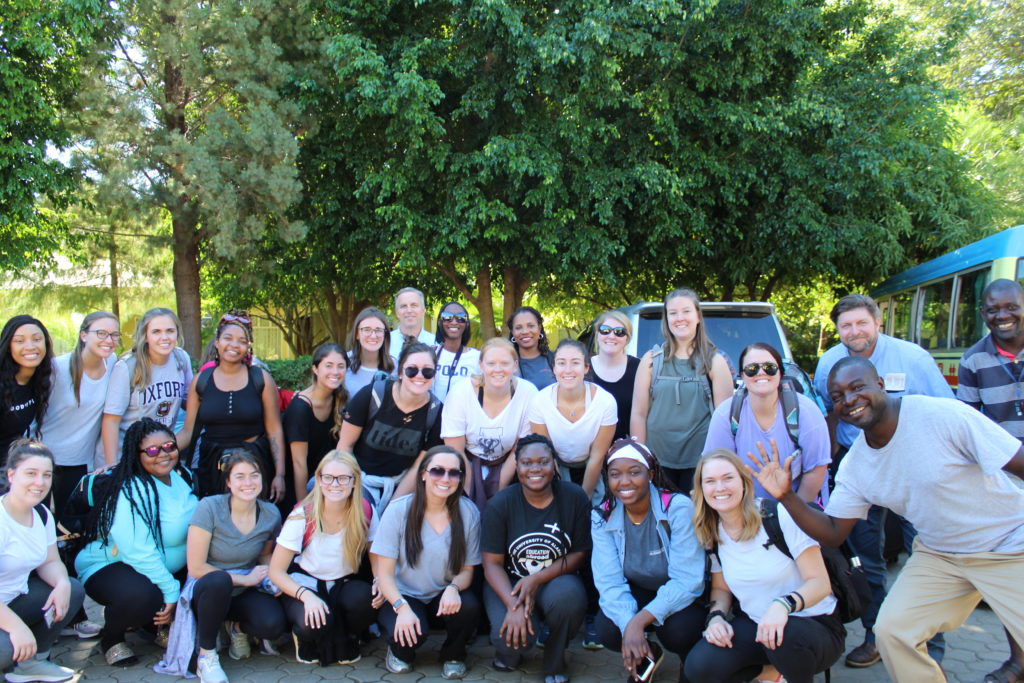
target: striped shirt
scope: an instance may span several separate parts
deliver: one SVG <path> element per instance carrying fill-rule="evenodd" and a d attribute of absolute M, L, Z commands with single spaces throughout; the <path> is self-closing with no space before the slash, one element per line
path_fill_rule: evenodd
<path fill-rule="evenodd" d="M 1024 440 L 1024 350 L 1012 361 L 998 351 L 990 333 L 964 353 L 959 366 L 959 384 L 956 397 L 965 403 L 981 411 L 1018 439 Z"/>

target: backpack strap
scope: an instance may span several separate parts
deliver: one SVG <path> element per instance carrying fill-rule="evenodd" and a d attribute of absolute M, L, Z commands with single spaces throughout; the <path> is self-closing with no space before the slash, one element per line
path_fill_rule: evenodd
<path fill-rule="evenodd" d="M 249 366 L 248 370 L 249 374 L 249 379 L 258 396 L 262 398 L 262 394 L 266 384 L 262 368 L 255 366 Z"/>
<path fill-rule="evenodd" d="M 207 389 L 212 379 L 213 372 L 216 366 L 212 366 L 201 371 L 196 381 L 196 386 L 195 388 L 197 396 L 201 402 L 203 395 Z"/>
<path fill-rule="evenodd" d="M 676 376 L 662 376 L 665 359 L 665 347 L 663 345 L 652 349 L 652 372 L 649 392 L 653 399 L 654 385 L 660 379 L 671 380 L 676 382 L 693 381 L 688 378 Z M 711 412 L 715 409 L 710 375 L 702 371 L 702 366 L 696 364 L 697 376 L 696 380 L 700 387 Z M 678 402 L 679 396 L 677 388 L 676 398 Z"/>
<path fill-rule="evenodd" d="M 797 394 L 789 384 L 783 383 L 781 386 L 781 400 L 787 431 L 796 451 L 800 450 L 799 437 L 799 402 Z"/>
<path fill-rule="evenodd" d="M 737 435 L 739 427 L 739 421 L 742 410 L 743 401 L 747 395 L 747 390 L 745 386 L 741 386 L 735 391 L 731 400 L 730 415 L 730 429 L 734 440 Z"/>
<path fill-rule="evenodd" d="M 762 524 L 766 532 L 768 539 L 764 547 L 767 549 L 773 545 L 780 551 L 792 560 L 793 558 L 784 535 L 782 531 L 777 512 L 778 506 L 778 500 L 760 499 L 760 505 L 762 520 Z"/>
<path fill-rule="evenodd" d="M 652 371 L 650 385 L 650 395 L 653 399 L 654 386 L 656 382 L 661 375 L 664 363 L 664 346 L 658 346 L 652 349 Z"/>
<path fill-rule="evenodd" d="M 44 527 L 49 519 L 49 511 L 44 503 L 40 503 L 36 505 L 35 504 L 34 508 L 41 518 L 44 525 Z"/>
<path fill-rule="evenodd" d="M 371 384 L 371 398 L 367 413 L 366 424 L 372 421 L 382 405 L 385 396 L 385 392 L 389 387 L 389 381 L 387 377 L 375 377 Z"/>
<path fill-rule="evenodd" d="M 426 423 L 421 442 L 421 450 L 425 447 L 428 436 L 439 416 L 443 406 L 442 402 L 431 393 L 430 395 L 430 402 L 426 418 Z"/>
<path fill-rule="evenodd" d="M 315 532 L 315 523 L 312 503 L 307 503 L 302 506 L 304 517 L 304 529 L 301 547 L 303 550 L 307 547 Z"/>

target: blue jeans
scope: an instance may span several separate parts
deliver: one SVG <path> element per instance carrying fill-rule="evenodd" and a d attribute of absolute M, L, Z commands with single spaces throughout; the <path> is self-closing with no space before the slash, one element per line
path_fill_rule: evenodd
<path fill-rule="evenodd" d="M 867 607 L 860 620 L 866 630 L 865 641 L 873 644 L 875 640 L 873 629 L 879 609 L 887 593 L 886 586 L 886 564 L 882 555 L 884 519 L 885 509 L 878 506 L 872 506 L 866 519 L 857 521 L 848 538 L 848 542 L 853 552 L 859 557 L 868 582 L 872 589 L 872 601 Z M 935 661 L 941 663 L 946 648 L 943 633 L 937 633 L 927 644 L 929 653 Z M 898 516 L 899 524 L 903 532 L 903 543 L 907 553 L 911 553 L 912 543 L 917 534 L 916 529 L 904 518 Z"/>

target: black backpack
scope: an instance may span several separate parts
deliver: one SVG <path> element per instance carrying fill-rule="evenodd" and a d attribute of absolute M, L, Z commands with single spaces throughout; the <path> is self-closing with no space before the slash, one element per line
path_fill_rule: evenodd
<path fill-rule="evenodd" d="M 836 614 L 844 624 L 860 618 L 871 601 L 872 592 L 858 558 L 851 551 L 845 542 L 840 548 L 821 546 L 821 552 L 830 581 L 833 595 L 837 598 Z M 793 558 L 781 528 L 777 513 L 778 500 L 762 499 L 761 504 L 762 523 L 768 537 L 768 546 L 773 545 L 788 557 Z M 807 504 L 820 510 L 820 506 L 813 503 Z"/>

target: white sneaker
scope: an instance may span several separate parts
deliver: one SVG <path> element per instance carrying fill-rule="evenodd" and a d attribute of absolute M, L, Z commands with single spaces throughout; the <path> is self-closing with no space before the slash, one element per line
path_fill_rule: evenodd
<path fill-rule="evenodd" d="M 201 683 L 228 683 L 228 679 L 220 664 L 218 654 L 214 652 L 201 653 L 197 660 L 197 674 Z"/>
<path fill-rule="evenodd" d="M 63 627 L 60 634 L 62 636 L 74 636 L 80 639 L 87 639 L 94 638 L 99 636 L 102 628 L 100 624 L 87 620 L 83 621 Z"/>
<path fill-rule="evenodd" d="M 16 664 L 13 670 L 5 675 L 5 680 L 11 683 L 27 683 L 37 681 L 52 683 L 59 683 L 70 680 L 75 674 L 74 670 L 59 665 L 46 659 L 39 659 L 33 658 Z"/>

